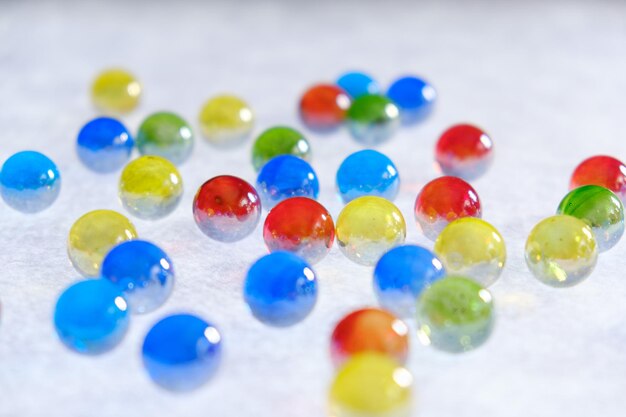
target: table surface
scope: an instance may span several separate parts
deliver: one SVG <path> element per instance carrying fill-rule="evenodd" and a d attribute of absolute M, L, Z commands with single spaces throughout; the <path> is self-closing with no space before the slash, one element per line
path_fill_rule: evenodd
<path fill-rule="evenodd" d="M 146 92 L 140 108 L 123 120 L 134 130 L 148 113 L 164 109 L 179 112 L 195 124 L 199 107 L 210 95 L 230 91 L 247 98 L 257 113 L 256 133 L 275 124 L 300 126 L 295 109 L 300 93 L 313 82 L 330 81 L 347 69 L 364 69 L 386 85 L 399 74 L 418 73 L 434 82 L 440 97 L 435 114 L 425 124 L 401 130 L 393 140 L 379 148 L 396 162 L 403 182 L 397 204 L 408 221 L 407 241 L 432 247 L 413 223 L 412 204 L 422 184 L 438 175 L 433 165 L 433 142 L 451 124 L 467 120 L 486 128 L 494 138 L 497 154 L 491 170 L 474 184 L 482 199 L 485 219 L 498 227 L 508 244 L 506 271 L 492 288 L 499 318 L 489 343 L 470 353 L 453 356 L 420 345 L 414 334 L 408 367 L 415 377 L 416 413 L 422 416 L 623 416 L 626 381 L 626 241 L 601 256 L 593 276 L 577 287 L 561 290 L 543 286 L 530 275 L 523 261 L 523 244 L 534 223 L 552 214 L 567 189 L 569 174 L 584 157 L 604 153 L 626 158 L 624 115 L 626 111 L 626 2 L 594 1 L 296 2 L 0 2 L 0 160 L 23 148 L 41 150 L 58 163 L 64 184 L 57 203 L 39 215 L 25 216 L 0 204 L 0 303 L 0 416 L 199 416 L 312 417 L 326 414 L 326 393 L 334 372 L 328 353 L 329 336 L 336 321 L 355 308 L 376 304 L 371 287 L 371 269 L 351 263 L 334 247 L 328 257 L 316 266 L 321 290 L 317 307 L 303 323 L 287 329 L 267 328 L 252 318 L 241 297 L 243 275 L 252 261 L 265 253 L 260 231 L 236 244 L 220 244 L 203 236 L 191 217 L 191 202 L 198 185 L 214 175 L 230 173 L 255 181 L 249 158 L 251 143 L 231 151 L 215 150 L 198 137 L 193 156 L 181 168 L 187 192 L 174 214 L 157 222 L 134 221 L 141 236 L 160 244 L 170 255 L 178 272 L 175 290 L 166 305 L 149 315 L 133 317 L 129 332 L 118 348 L 100 357 L 84 357 L 63 348 L 50 322 L 55 301 L 62 289 L 79 278 L 66 256 L 66 235 L 74 220 L 89 210 L 107 207 L 124 212 L 115 194 L 118 174 L 98 175 L 81 166 L 74 152 L 75 138 L 82 124 L 96 115 L 88 96 L 89 83 L 99 70 L 113 65 L 127 67 L 140 76 Z M 192 311 L 217 324 L 222 330 L 226 352 L 219 373 L 209 384 L 188 395 L 175 395 L 162 390 L 148 380 L 140 361 L 140 342 L 152 324 L 167 313 Z M 359 148 L 344 130 L 325 136 L 308 133 L 321 186 L 320 201 L 336 216 L 342 207 L 334 191 L 334 174 L 343 157 Z"/>

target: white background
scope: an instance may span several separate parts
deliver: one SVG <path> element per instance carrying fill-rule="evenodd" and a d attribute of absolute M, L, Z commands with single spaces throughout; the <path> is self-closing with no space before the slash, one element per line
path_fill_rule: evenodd
<path fill-rule="evenodd" d="M 255 133 L 276 124 L 300 126 L 295 108 L 301 91 L 314 82 L 331 81 L 346 69 L 364 69 L 387 85 L 400 74 L 417 73 L 431 80 L 441 95 L 435 115 L 423 125 L 403 130 L 380 149 L 394 160 L 404 181 L 397 203 L 407 219 L 408 241 L 432 246 L 416 230 L 411 207 L 420 186 L 436 176 L 432 150 L 437 136 L 452 123 L 467 121 L 483 126 L 494 138 L 497 154 L 491 171 L 474 184 L 483 202 L 484 218 L 495 225 L 505 238 L 509 255 L 505 271 L 493 288 L 499 321 L 488 344 L 473 352 L 455 357 L 419 345 L 414 335 L 409 367 L 415 377 L 416 413 L 422 416 L 622 416 L 626 405 L 626 241 L 602 256 L 592 277 L 575 288 L 559 290 L 543 286 L 530 275 L 523 261 L 523 243 L 534 223 L 551 214 L 566 191 L 571 170 L 584 158 L 602 152 L 626 159 L 626 5 L 624 1 L 417 2 L 196 2 L 8 2 L 0 0 L 0 161 L 23 148 L 41 150 L 58 163 L 63 179 L 62 195 L 51 209 L 34 216 L 21 215 L 0 203 L 0 416 L 201 416 L 312 417 L 325 415 L 327 389 L 334 373 L 328 355 L 329 334 L 337 320 L 354 308 L 374 304 L 370 269 L 350 263 L 336 248 L 316 267 L 320 289 L 319 302 L 309 319 L 284 331 L 265 327 L 251 318 L 241 297 L 243 275 L 251 262 L 265 252 L 259 229 L 250 237 L 236 244 L 220 244 L 203 236 L 190 216 L 193 193 L 204 180 L 219 174 L 236 174 L 252 182 L 256 179 L 249 160 L 251 141 L 234 151 L 215 150 L 198 137 L 192 158 L 181 167 L 186 193 L 174 214 L 157 222 L 134 221 L 141 236 L 160 244 L 170 255 L 177 271 L 176 289 L 166 305 L 150 315 L 133 317 L 129 333 L 118 348 L 100 357 L 84 357 L 63 348 L 50 322 L 57 294 L 79 277 L 66 258 L 66 235 L 74 220 L 89 210 L 107 207 L 124 212 L 116 197 L 118 173 L 104 176 L 90 172 L 78 162 L 74 149 L 77 132 L 86 121 L 97 115 L 89 100 L 89 83 L 99 70 L 112 65 L 128 67 L 140 77 L 146 91 L 141 107 L 123 121 L 134 131 L 143 117 L 156 110 L 175 110 L 195 124 L 200 105 L 213 94 L 232 91 L 249 101 L 258 115 Z M 221 328 L 226 349 L 219 375 L 207 385 L 189 395 L 173 395 L 150 383 L 140 363 L 140 345 L 149 327 L 163 315 L 180 311 L 196 312 Z M 359 148 L 344 130 L 329 136 L 309 135 L 322 188 L 320 200 L 336 216 L 342 207 L 334 192 L 334 174 L 343 157 Z"/>

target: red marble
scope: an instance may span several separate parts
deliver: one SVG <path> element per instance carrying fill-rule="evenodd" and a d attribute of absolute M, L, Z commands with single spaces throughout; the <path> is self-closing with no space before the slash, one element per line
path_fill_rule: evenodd
<path fill-rule="evenodd" d="M 626 167 L 624 163 L 613 157 L 601 155 L 591 157 L 585 160 L 577 166 L 572 175 L 570 182 L 570 190 L 585 185 L 598 185 L 609 189 L 619 196 L 624 203 L 626 200 Z"/>
<path fill-rule="evenodd" d="M 340 126 L 344 120 L 351 101 L 348 95 L 344 90 L 337 86 L 329 84 L 318 84 L 307 90 L 301 98 L 299 107 L 301 120 L 309 128 L 315 130 L 331 130 Z"/>
<path fill-rule="evenodd" d="M 467 124 L 458 124 L 447 129 L 441 136 L 436 144 L 435 153 L 435 158 L 443 173 L 447 175 L 453 175 L 461 177 L 465 179 L 474 179 L 482 175 L 489 167 L 491 163 L 493 155 L 493 143 L 490 137 L 481 129 L 475 126 Z"/>

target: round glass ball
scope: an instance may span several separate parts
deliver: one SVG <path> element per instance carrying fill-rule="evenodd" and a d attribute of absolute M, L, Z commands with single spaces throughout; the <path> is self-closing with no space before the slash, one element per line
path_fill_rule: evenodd
<path fill-rule="evenodd" d="M 626 165 L 622 162 L 614 157 L 603 155 L 588 158 L 579 164 L 574 171 L 570 180 L 570 190 L 577 188 L 584 185 L 597 185 L 605 187 L 616 194 L 621 200 L 623 204 L 626 204 Z"/>
<path fill-rule="evenodd" d="M 405 76 L 394 81 L 387 91 L 387 97 L 393 101 L 398 106 L 400 110 L 401 119 L 404 124 L 413 124 L 422 121 L 430 115 L 434 107 L 437 96 L 436 91 L 433 86 L 424 79 L 414 76 Z"/>
<path fill-rule="evenodd" d="M 106 117 L 100 117 L 90 121 L 82 127 L 78 135 L 77 142 L 77 153 L 82 163 L 88 168 L 96 172 L 105 173 L 116 171 L 125 165 L 129 159 L 134 145 L 134 141 L 125 126 L 119 121 L 115 119 Z"/>
<path fill-rule="evenodd" d="M 331 84 L 319 84 L 313 86 L 306 91 L 301 98 L 299 105 L 299 112 L 300 118 L 305 126 L 312 130 L 322 132 L 335 130 L 343 124 L 346 114 L 351 102 L 350 98 L 342 88 Z"/>
<path fill-rule="evenodd" d="M 307 161 L 311 161 L 311 149 L 309 143 L 301 133 L 294 129 L 282 126 L 277 126 L 268 129 L 261 133 L 255 141 L 252 150 L 252 163 L 257 172 L 271 159 L 280 155 L 292 155 L 303 159 Z"/>
<path fill-rule="evenodd" d="M 316 199 L 319 193 L 319 183 L 317 175 L 309 163 L 302 159 L 291 155 L 279 155 L 268 161 L 261 169 L 257 177 L 256 187 L 259 193 L 264 208 L 269 209 L 273 208 L 276 204 L 288 198 L 298 196 Z"/>
<path fill-rule="evenodd" d="M 183 118 L 176 114 L 169 112 L 158 112 L 150 115 L 143 121 L 139 128 L 136 138 L 137 147 L 141 155 L 153 155 L 160 156 L 168 160 L 177 165 L 182 164 L 190 155 L 193 148 L 194 137 L 191 127 Z"/>
<path fill-rule="evenodd" d="M 114 68 L 105 70 L 98 74 L 93 83 L 91 93 L 93 102 L 98 109 L 103 112 L 109 114 L 120 114 L 127 113 L 136 108 L 139 102 L 142 91 L 141 85 L 135 77 L 129 72 L 123 69 Z"/>
<path fill-rule="evenodd" d="M 367 94 L 381 94 L 381 87 L 371 76 L 365 73 L 356 71 L 346 72 L 339 77 L 336 84 L 344 90 L 348 95 L 354 99 Z"/>
<path fill-rule="evenodd" d="M 249 137 L 254 127 L 255 118 L 252 109 L 245 101 L 238 97 L 231 95 L 219 95 L 208 100 L 203 106 L 198 117 L 201 131 L 205 139 L 211 144 L 221 148 L 233 148 L 245 142 Z"/>
<path fill-rule="evenodd" d="M 358 142 L 366 146 L 374 146 L 388 141 L 395 133 L 399 126 L 400 111 L 394 102 L 385 96 L 368 94 L 361 96 L 353 101 L 347 113 L 347 122 L 348 128 L 353 138 Z"/>
<path fill-rule="evenodd" d="M 393 201 L 398 193 L 400 185 L 400 178 L 396 167 L 393 163 L 386 155 L 374 150 L 361 150 L 350 155 L 343 161 L 338 170 L 336 176 L 336 183 L 339 194 L 343 202 L 347 203 L 358 197 L 369 195 L 374 195 Z"/>
<path fill-rule="evenodd" d="M 459 124 L 451 127 L 444 132 L 440 137 L 436 145 L 435 152 L 435 158 L 438 165 L 442 172 L 446 175 L 456 176 L 464 179 L 468 181 L 474 180 L 482 176 L 488 169 L 491 165 L 493 160 L 493 142 L 489 135 L 479 128 L 475 126 L 467 124 Z"/>

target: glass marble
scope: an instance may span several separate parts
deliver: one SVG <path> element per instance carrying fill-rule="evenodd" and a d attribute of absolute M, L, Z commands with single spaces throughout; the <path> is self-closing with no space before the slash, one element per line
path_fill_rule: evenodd
<path fill-rule="evenodd" d="M 136 140 L 138 150 L 143 155 L 153 155 L 160 156 L 167 159 L 177 165 L 182 164 L 190 155 L 193 148 L 194 136 L 190 125 L 182 118 L 178 115 L 170 112 L 158 112 L 150 115 L 142 122 L 137 133 Z"/>
<path fill-rule="evenodd" d="M 278 126 L 267 129 L 259 135 L 254 144 L 252 150 L 252 162 L 256 171 L 259 171 L 266 162 L 275 157 L 281 155 L 291 155 L 299 157 L 307 161 L 311 160 L 311 151 L 309 143 L 301 133 L 294 129 L 287 127 Z"/>
<path fill-rule="evenodd" d="M 434 107 L 437 95 L 434 87 L 425 80 L 414 76 L 406 76 L 398 79 L 392 83 L 387 92 L 387 96 L 399 107 L 403 124 L 411 124 L 422 121 L 430 115 Z"/>
<path fill-rule="evenodd" d="M 506 249 L 504 241 L 501 235 L 492 225 L 481 219 L 469 217 L 456 220 L 446 226 L 435 242 L 434 249 L 435 254 L 441 259 L 448 274 L 455 274 L 462 275 L 475 280 L 483 286 L 490 286 L 498 279 L 504 267 L 506 259 Z"/>
<path fill-rule="evenodd" d="M 374 270 L 374 290 L 379 301 L 382 306 L 400 317 L 413 317 L 415 313 L 415 307 L 417 299 L 424 289 L 431 285 L 435 281 L 444 277 L 446 273 L 442 263 L 430 250 L 416 245 L 404 245 L 393 248 L 383 255 L 378 261 Z"/>
<path fill-rule="evenodd" d="M 364 196 L 356 199 L 347 204 L 338 216 L 336 224 L 336 235 L 340 250 L 352 261 L 362 265 L 373 266 L 386 251 L 404 242 L 406 235 L 406 224 L 401 212 L 394 204 L 383 198 L 374 196 Z"/>
<path fill-rule="evenodd" d="M 355 99 L 349 109 L 347 115 L 347 122 L 349 130 L 353 138 L 358 142 L 367 146 L 372 146 L 380 144 L 390 139 L 396 131 L 399 125 L 399 117 L 400 113 L 398 107 L 389 99 L 381 95 L 371 95 L 367 94 Z"/>
<path fill-rule="evenodd" d="M 282 201 L 271 210 L 267 216 L 264 224 L 263 237 L 269 251 L 273 252 L 282 250 L 295 253 L 311 264 L 317 263 L 326 256 L 333 244 L 335 235 L 335 229 L 333 220 L 329 212 L 317 201 L 304 197 L 294 197 Z"/>
<path fill-rule="evenodd" d="M 117 245 L 107 254 L 102 263 L 101 276 L 115 284 L 123 293 L 132 312 L 140 314 L 151 312 L 163 304 L 172 292 L 175 276 L 172 262 L 165 252 L 157 246 L 150 242 L 142 240 L 130 240 Z"/>
<path fill-rule="evenodd" d="M 264 208 L 271 209 L 278 203 L 290 197 L 301 196 L 316 199 L 319 193 L 319 183 L 317 175 L 309 163 L 302 159 L 291 155 L 281 155 L 273 158 L 264 165 L 258 175 L 256 185 Z"/>
<path fill-rule="evenodd" d="M 123 205 L 130 213 L 139 218 L 147 220 L 155 220 L 167 216 L 178 206 L 183 193 L 183 185 L 182 178 L 174 165 L 166 159 L 158 156 L 142 156 L 130 162 L 123 170 L 119 183 L 119 197 Z"/>
<path fill-rule="evenodd" d="M 336 84 L 344 90 L 351 98 L 357 98 L 369 94 L 373 95 L 381 93 L 380 85 L 369 75 L 362 72 L 354 71 L 352 72 L 346 72 L 339 77 Z"/>
<path fill-rule="evenodd" d="M 248 270 L 244 285 L 244 299 L 255 318 L 268 325 L 278 327 L 284 327 L 293 325 L 303 320 L 314 308 L 317 298 L 317 282 L 315 274 L 307 262 L 300 257 L 290 252 L 280 251 L 268 254 L 257 260 Z"/>
<path fill-rule="evenodd" d="M 333 362 L 337 367 L 341 365 L 349 358 L 357 353 L 375 352 L 387 355 L 393 358 L 400 364 L 404 364 L 407 358 L 409 345 L 408 328 L 406 324 L 388 311 L 375 308 L 365 308 L 348 313 L 336 326 L 331 337 L 331 355 Z"/>
<path fill-rule="evenodd" d="M 93 355 L 107 352 L 113 348 L 121 341 L 127 330 L 129 322 L 126 302 L 120 290 L 107 280 L 99 279 L 91 279 L 77 282 L 66 288 L 57 301 L 54 313 L 54 323 L 56 331 L 60 339 L 67 347 L 80 353 Z"/>
<path fill-rule="evenodd" d="M 598 247 L 591 228 L 583 221 L 575 217 L 567 215 L 556 215 L 543 220 L 534 227 L 528 237 L 525 249 L 525 257 L 527 265 L 533 274 L 539 281 L 554 287 L 569 287 L 580 283 L 590 275 L 596 265 L 598 254 Z"/>
<path fill-rule="evenodd" d="M 61 179 L 59 171 L 53 161 L 46 156 L 36 151 L 22 151 L 14 154 L 5 161 L 0 172 L 0 193 L 6 204 L 18 211 L 29 214 L 40 212 L 50 206 L 56 201 L 61 189 Z"/>
<path fill-rule="evenodd" d="M 557 210 L 557 214 L 571 215 L 582 220 L 591 227 L 600 252 L 606 251 L 612 248 L 620 239 L 624 232 L 624 208 L 619 198 L 612 192 L 606 188 L 595 185 L 587 185 L 575 189 L 566 195 L 559 205 Z"/>
<path fill-rule="evenodd" d="M 423 187 L 417 196 L 414 207 L 414 214 L 418 226 L 427 238 L 434 241 L 445 227 L 451 222 L 460 218 L 471 217 L 481 218 L 482 214 L 481 202 L 477 193 L 471 185 L 458 177 L 444 176 L 432 180 Z"/>
<path fill-rule="evenodd" d="M 605 187 L 616 194 L 621 200 L 623 204 L 626 204 L 626 165 L 615 157 L 601 155 L 591 157 L 585 160 L 578 165 L 571 176 L 570 183 L 570 189 L 574 189 L 584 185 L 597 185 Z"/>
<path fill-rule="evenodd" d="M 489 337 L 494 326 L 495 316 L 493 301 L 491 293 L 474 280 L 460 276 L 449 276 L 437 281 L 424 291 L 417 302 L 417 318 L 418 338 L 423 344 L 432 346 L 437 349 L 452 353 L 459 353 L 475 349 L 484 343 Z"/>
<path fill-rule="evenodd" d="M 219 330 L 212 324 L 196 316 L 189 314 L 175 314 L 163 318 L 152 327 L 145 337 L 142 348 L 143 365 L 151 379 L 162 388 L 176 392 L 188 392 L 198 388 L 210 380 L 218 370 L 221 361 L 222 351 L 222 337 Z"/>
<path fill-rule="evenodd" d="M 77 153 L 82 163 L 88 168 L 99 173 L 107 173 L 115 171 L 121 168 L 128 162 L 134 145 L 134 141 L 125 126 L 119 121 L 115 119 L 107 117 L 100 117 L 92 120 L 83 126 L 78 135 L 77 142 Z"/>
<path fill-rule="evenodd" d="M 329 415 L 335 417 L 407 417 L 411 416 L 413 378 L 410 372 L 388 356 L 380 353 L 368 352 L 352 356 L 340 369 L 336 375 L 329 392 Z"/>
<path fill-rule="evenodd" d="M 235 176 L 221 175 L 207 181 L 198 189 L 193 202 L 193 213 L 196 224 L 202 232 L 212 239 L 223 242 L 232 242 L 240 240 L 251 234 L 259 222 L 261 215 L 261 202 L 256 190 L 247 182 Z"/>
<path fill-rule="evenodd" d="M 223 148 L 230 148 L 238 146 L 248 139 L 254 127 L 255 117 L 251 108 L 245 101 L 238 97 L 231 95 L 220 95 L 212 98 L 203 105 L 198 118 L 201 132 L 205 139 L 213 145 Z"/>
<path fill-rule="evenodd" d="M 99 276 L 102 262 L 107 253 L 115 246 L 122 242 L 137 238 L 138 234 L 134 226 L 126 217 L 119 213 L 111 210 L 94 210 L 85 214 L 75 221 L 70 230 L 68 238 L 68 256 L 75 269 L 85 277 L 95 277 Z"/>
<path fill-rule="evenodd" d="M 127 113 L 137 107 L 141 96 L 142 90 L 141 85 L 133 75 L 127 71 L 122 69 L 109 69 L 99 73 L 92 85 L 92 98 L 93 102 L 98 109 L 103 112 L 116 114 Z"/>
<path fill-rule="evenodd" d="M 467 124 L 459 124 L 451 127 L 444 132 L 440 137 L 436 145 L 435 152 L 435 158 L 438 165 L 442 172 L 446 175 L 456 176 L 464 179 L 468 181 L 474 180 L 482 176 L 488 169 L 491 165 L 493 160 L 493 142 L 489 135 L 479 128 L 475 126 Z"/>
<path fill-rule="evenodd" d="M 400 185 L 400 178 L 396 167 L 390 159 L 385 155 L 377 151 L 368 149 L 356 152 L 350 155 L 343 161 L 338 170 L 336 176 L 336 183 L 339 194 L 343 202 L 347 203 L 358 197 L 369 195 L 373 195 L 385 198 L 389 200 L 394 200 L 398 193 Z"/>
<path fill-rule="evenodd" d="M 304 125 L 312 130 L 319 131 L 329 131 L 334 130 L 342 125 L 345 119 L 347 111 L 351 103 L 351 99 L 343 89 L 337 86 L 329 84 L 318 84 L 308 89 L 301 98 L 299 105 L 299 112 L 300 118 Z"/>

